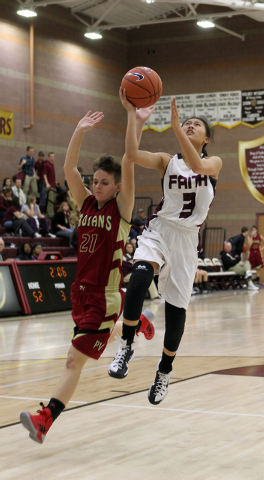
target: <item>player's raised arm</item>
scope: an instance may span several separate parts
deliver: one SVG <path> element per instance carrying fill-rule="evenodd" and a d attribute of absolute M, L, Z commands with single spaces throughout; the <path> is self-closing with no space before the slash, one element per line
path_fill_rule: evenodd
<path fill-rule="evenodd" d="M 130 223 L 134 206 L 135 189 L 134 176 L 134 162 L 129 160 L 125 153 L 122 160 L 122 168 L 121 189 L 119 194 L 117 200 L 119 211 L 122 217 Z M 136 110 L 136 138 L 137 146 L 139 146 L 144 125 L 156 107 L 151 107 L 147 108 L 143 108 Z"/>
<path fill-rule="evenodd" d="M 90 130 L 100 122 L 104 116 L 102 112 L 96 112 L 92 113 L 90 109 L 83 119 L 80 120 L 74 132 L 69 144 L 67 151 L 64 165 L 64 169 L 65 175 L 69 188 L 74 199 L 80 210 L 84 201 L 91 193 L 84 185 L 79 172 L 78 173 L 77 166 L 79 155 L 80 149 L 84 133 Z"/>
<path fill-rule="evenodd" d="M 146 151 L 139 150 L 138 146 L 138 136 L 140 139 L 145 120 L 141 127 L 137 126 L 136 108 L 126 99 L 125 88 L 123 91 L 120 87 L 120 97 L 122 104 L 128 113 L 128 119 L 126 135 L 125 148 L 126 153 L 127 157 L 130 161 L 139 165 L 146 168 L 157 169 L 162 177 L 164 173 L 163 159 L 163 155 L 167 155 L 160 153 L 153 153 Z"/>
<path fill-rule="evenodd" d="M 209 141 L 209 139 L 206 134 L 204 123 L 199 119 L 194 117 L 185 122 L 183 126 L 180 125 L 179 116 L 176 104 L 176 99 L 173 97 L 171 104 L 171 126 L 179 142 L 184 159 L 189 168 L 193 170 L 193 173 L 209 175 L 215 178 L 217 178 L 222 166 L 222 162 L 219 157 L 213 156 L 201 159 L 201 155 L 203 148 Z"/>

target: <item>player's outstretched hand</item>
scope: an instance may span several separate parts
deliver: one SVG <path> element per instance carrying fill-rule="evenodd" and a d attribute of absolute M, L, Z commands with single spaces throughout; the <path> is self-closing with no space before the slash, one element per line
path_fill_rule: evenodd
<path fill-rule="evenodd" d="M 154 105 L 153 106 L 145 108 L 141 108 L 136 110 L 136 117 L 138 122 L 144 123 L 148 120 L 150 116 L 154 111 L 157 107 L 158 106 Z"/>
<path fill-rule="evenodd" d="M 180 129 L 181 127 L 179 119 L 179 115 L 176 104 L 176 98 L 174 97 L 171 102 L 171 126 L 174 131 L 176 130 L 176 131 Z"/>
<path fill-rule="evenodd" d="M 78 131 L 79 130 L 81 130 L 84 132 L 90 130 L 104 118 L 103 112 L 98 112 L 98 111 L 93 113 L 91 112 L 93 111 L 89 110 L 85 117 L 80 120 L 77 126 Z"/>
<path fill-rule="evenodd" d="M 128 112 L 130 111 L 134 111 L 137 109 L 127 100 L 126 95 L 126 90 L 124 89 L 122 90 L 121 86 L 119 89 L 119 95 L 121 102 L 124 107 Z"/>

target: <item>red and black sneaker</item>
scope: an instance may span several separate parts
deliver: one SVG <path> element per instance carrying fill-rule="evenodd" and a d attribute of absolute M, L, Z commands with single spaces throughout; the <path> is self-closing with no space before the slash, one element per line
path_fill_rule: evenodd
<path fill-rule="evenodd" d="M 40 403 L 42 410 L 38 410 L 38 415 L 32 415 L 26 411 L 21 412 L 20 417 L 21 422 L 24 427 L 30 432 L 29 435 L 30 438 L 38 443 L 42 444 L 44 441 L 47 433 L 53 422 L 52 414 L 50 408 L 44 407 L 43 403 Z"/>
<path fill-rule="evenodd" d="M 152 323 L 155 318 L 155 316 L 153 312 L 148 308 L 142 312 L 142 313 L 140 317 L 140 325 L 139 330 L 136 332 L 137 336 L 140 332 L 144 334 L 144 335 L 147 340 L 151 340 L 154 337 L 155 331 L 154 327 Z"/>

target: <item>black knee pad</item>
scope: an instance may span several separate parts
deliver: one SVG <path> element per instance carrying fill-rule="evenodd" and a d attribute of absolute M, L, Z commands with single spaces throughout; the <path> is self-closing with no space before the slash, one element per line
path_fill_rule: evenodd
<path fill-rule="evenodd" d="M 142 310 L 142 308 L 146 293 L 153 279 L 154 274 L 154 270 L 152 265 L 148 262 L 143 261 L 139 261 L 134 264 L 132 271 L 132 274 L 130 278 L 126 293 L 125 299 L 123 316 L 128 320 L 139 320 Z"/>
<path fill-rule="evenodd" d="M 165 302 L 165 329 L 164 344 L 165 348 L 171 352 L 177 351 L 184 331 L 186 316 L 186 310 L 183 308 L 179 308 L 170 304 L 167 302 Z"/>

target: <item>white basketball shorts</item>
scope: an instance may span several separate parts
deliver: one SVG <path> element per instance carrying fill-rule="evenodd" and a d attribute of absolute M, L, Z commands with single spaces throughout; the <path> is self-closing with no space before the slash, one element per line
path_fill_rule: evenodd
<path fill-rule="evenodd" d="M 150 221 L 149 225 L 138 238 L 138 246 L 134 256 L 134 260 L 139 260 L 150 261 L 158 263 L 160 268 L 159 281 L 159 291 L 168 303 L 181 308 L 187 309 L 191 296 L 192 289 L 197 267 L 197 263 L 198 255 L 197 251 L 198 239 L 198 230 L 196 227 L 192 228 L 172 223 L 158 217 Z"/>

